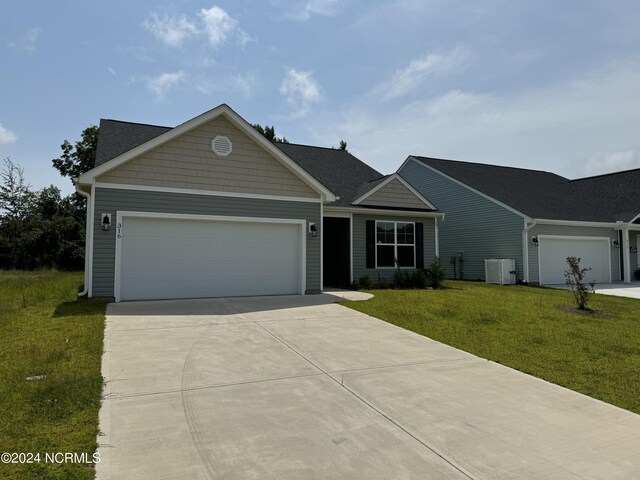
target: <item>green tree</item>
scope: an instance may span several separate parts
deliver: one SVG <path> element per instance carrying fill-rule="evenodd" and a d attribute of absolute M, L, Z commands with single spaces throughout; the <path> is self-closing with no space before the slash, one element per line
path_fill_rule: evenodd
<path fill-rule="evenodd" d="M 97 126 L 93 125 L 83 130 L 80 140 L 73 145 L 66 139 L 61 146 L 62 152 L 61 156 L 52 160 L 53 167 L 58 170 L 61 176 L 68 177 L 72 180 L 94 167 L 97 145 L 99 129 Z"/>
<path fill-rule="evenodd" d="M 258 123 L 252 125 L 254 129 L 266 138 L 273 143 L 290 143 L 285 137 L 277 137 L 275 131 L 275 127 L 266 125 L 264 127 Z"/>
<path fill-rule="evenodd" d="M 77 270 L 83 268 L 84 258 L 84 205 L 78 205 L 73 195 L 62 197 L 59 189 L 52 185 L 37 191 L 31 191 L 25 181 L 22 169 L 7 159 L 0 174 L 0 268 L 19 269 L 54 268 L 65 270 Z"/>
<path fill-rule="evenodd" d="M 340 140 L 339 146 L 339 150 L 347 151 L 347 142 L 344 140 Z"/>
<path fill-rule="evenodd" d="M 31 193 L 29 185 L 25 183 L 23 169 L 13 163 L 11 159 L 8 157 L 4 159 L 2 170 L 0 172 L 0 213 L 5 217 L 12 219 L 21 218 L 25 213 Z"/>

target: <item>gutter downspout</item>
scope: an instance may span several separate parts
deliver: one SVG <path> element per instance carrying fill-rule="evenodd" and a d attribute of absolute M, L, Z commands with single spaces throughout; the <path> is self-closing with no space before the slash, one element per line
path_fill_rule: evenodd
<path fill-rule="evenodd" d="M 531 223 L 529 225 L 526 219 L 524 221 L 524 228 L 522 233 L 523 259 L 523 270 L 524 282 L 528 284 L 530 280 L 529 267 L 529 251 L 528 234 L 531 228 L 533 228 L 536 224 L 536 220 L 532 219 Z"/>
<path fill-rule="evenodd" d="M 89 226 L 91 215 L 90 209 L 90 205 L 91 195 L 88 193 L 80 189 L 76 179 L 74 180 L 75 188 L 77 193 L 86 198 L 86 211 L 85 234 L 85 256 L 84 279 L 84 288 L 82 292 L 78 293 L 78 297 L 82 297 L 88 295 L 89 275 L 89 253 L 90 233 Z"/>

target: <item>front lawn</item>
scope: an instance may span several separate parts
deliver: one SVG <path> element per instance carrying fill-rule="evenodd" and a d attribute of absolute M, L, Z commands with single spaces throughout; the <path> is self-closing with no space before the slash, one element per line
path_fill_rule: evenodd
<path fill-rule="evenodd" d="M 0 452 L 41 453 L 40 461 L 29 464 L 14 464 L 0 463 L 0 479 L 91 479 L 96 475 L 92 464 L 64 463 L 61 455 L 55 459 L 62 463 L 45 463 L 45 453 L 87 453 L 89 457 L 95 452 L 102 381 L 100 370 L 104 324 L 104 302 L 99 300 L 75 299 L 83 278 L 81 273 L 64 273 L 48 271 L 32 272 L 0 272 L 0 413 Z M 44 375 L 43 379 L 26 379 Z"/>
<path fill-rule="evenodd" d="M 520 286 L 497 286 L 465 281 L 446 281 L 447 289 L 437 291 L 415 290 L 376 290 L 374 299 L 362 302 L 345 302 L 346 306 L 373 316 L 484 358 L 497 362 L 640 414 L 640 300 L 602 295 L 594 295 L 589 306 L 595 309 L 610 312 L 609 316 L 587 314 L 568 311 L 561 308 L 575 306 L 572 293 L 568 291 Z"/>

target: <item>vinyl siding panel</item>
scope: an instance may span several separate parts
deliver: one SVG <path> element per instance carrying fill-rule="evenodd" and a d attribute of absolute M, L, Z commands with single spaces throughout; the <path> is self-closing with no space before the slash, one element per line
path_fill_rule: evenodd
<path fill-rule="evenodd" d="M 405 208 L 427 208 L 419 198 L 397 179 L 393 179 L 359 204 L 361 205 L 394 207 Z"/>
<path fill-rule="evenodd" d="M 618 238 L 618 232 L 611 228 L 587 227 L 547 225 L 536 225 L 528 232 L 529 251 L 530 281 L 538 284 L 539 280 L 538 247 L 531 244 L 531 237 L 538 235 L 577 236 L 592 237 L 608 237 L 612 241 Z M 610 247 L 611 261 L 611 278 L 613 282 L 621 280 L 621 273 L 620 248 Z M 632 259 L 632 272 L 634 263 Z"/>
<path fill-rule="evenodd" d="M 319 198 L 318 194 L 261 146 L 223 117 L 219 117 L 164 144 L 149 151 L 98 177 L 97 182 L 124 184 L 242 193 L 248 193 L 311 198 Z M 211 149 L 211 140 L 218 135 L 227 136 L 233 145 L 233 152 L 226 157 L 217 156 Z"/>
<path fill-rule="evenodd" d="M 118 211 L 132 211 L 183 214 L 211 215 L 270 218 L 304 219 L 308 222 L 314 222 L 321 229 L 320 212 L 320 203 L 236 198 L 205 195 L 183 194 L 103 188 L 96 188 L 95 197 L 92 296 L 114 296 L 115 244 L 116 229 L 101 231 L 101 214 L 110 213 L 115 224 Z M 307 246 L 306 259 L 306 287 L 308 292 L 320 292 L 320 235 L 312 238 L 309 234 L 306 239 Z"/>
<path fill-rule="evenodd" d="M 501 206 L 415 161 L 411 160 L 398 173 L 416 190 L 445 214 L 445 220 L 438 225 L 441 264 L 446 271 L 448 278 L 454 278 L 454 269 L 450 259 L 464 251 L 463 278 L 472 280 L 485 279 L 484 260 L 490 258 L 500 258 L 515 259 L 518 279 L 523 280 L 522 232 L 524 227 L 523 217 Z M 456 277 L 460 278 L 460 268 L 456 267 Z"/>
<path fill-rule="evenodd" d="M 353 279 L 356 283 L 361 276 L 368 275 L 375 285 L 379 277 L 384 278 L 390 282 L 393 280 L 395 268 L 376 269 L 366 268 L 366 221 L 370 220 L 387 221 L 399 221 L 423 223 L 423 235 L 424 263 L 426 268 L 435 261 L 435 223 L 434 219 L 408 216 L 382 216 L 353 214 Z"/>

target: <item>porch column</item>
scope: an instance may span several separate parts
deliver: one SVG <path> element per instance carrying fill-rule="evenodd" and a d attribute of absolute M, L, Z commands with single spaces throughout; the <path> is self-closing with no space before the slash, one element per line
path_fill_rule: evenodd
<path fill-rule="evenodd" d="M 631 276 L 630 253 L 630 248 L 629 227 L 622 227 L 622 243 L 621 248 L 623 248 L 623 265 L 624 279 L 624 283 L 631 283 Z"/>

